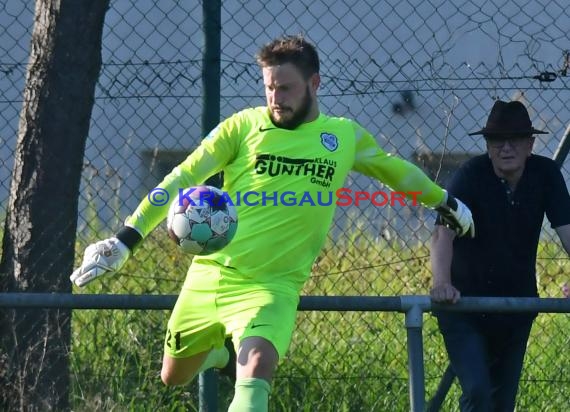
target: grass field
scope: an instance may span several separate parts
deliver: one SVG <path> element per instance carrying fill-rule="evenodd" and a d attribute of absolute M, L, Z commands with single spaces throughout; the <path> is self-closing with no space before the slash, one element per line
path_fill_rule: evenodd
<path fill-rule="evenodd" d="M 394 313 L 328 312 L 299 312 L 297 326 L 288 355 L 281 364 L 274 382 L 270 403 L 270 411 L 409 411 L 406 336 L 403 314 Z M 169 315 L 168 311 L 76 310 L 73 315 L 72 370 L 72 404 L 75 411 L 197 411 L 197 381 L 180 388 L 165 388 L 159 377 L 164 329 Z M 360 237 L 350 239 L 350 247 L 339 243 L 329 246 L 323 251 L 305 288 L 303 295 L 375 295 L 426 294 L 429 288 L 428 251 L 424 245 L 411 249 Z M 520 386 L 517 411 L 568 411 L 570 386 L 570 338 L 567 315 L 544 315 L 538 317 L 533 330 Z M 143 293 L 166 294 L 177 293 L 185 274 L 190 257 L 177 252 L 158 230 L 129 263 L 121 275 L 88 285 L 83 293 Z M 448 362 L 434 319 L 426 313 L 423 333 L 427 400 L 433 393 Z M 552 258 L 561 255 L 557 244 L 543 243 L 540 248 L 540 283 L 542 296 L 560 297 L 559 286 L 569 272 L 569 260 Z M 219 408 L 224 411 L 231 399 L 232 387 L 222 378 L 219 382 Z M 455 383 L 446 400 L 444 411 L 455 411 L 459 392 Z M 84 246 L 78 243 L 78 257 Z"/>

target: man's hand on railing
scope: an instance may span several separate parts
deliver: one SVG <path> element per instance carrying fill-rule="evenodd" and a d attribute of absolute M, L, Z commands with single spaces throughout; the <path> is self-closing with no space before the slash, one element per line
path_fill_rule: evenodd
<path fill-rule="evenodd" d="M 459 290 L 454 287 L 451 283 L 447 282 L 443 282 L 434 285 L 431 289 L 430 294 L 431 299 L 435 302 L 442 303 L 456 303 L 460 299 L 461 295 Z"/>

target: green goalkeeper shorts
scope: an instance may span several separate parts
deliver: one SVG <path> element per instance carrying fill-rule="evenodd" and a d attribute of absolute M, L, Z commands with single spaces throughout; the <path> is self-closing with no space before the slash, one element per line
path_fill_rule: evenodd
<path fill-rule="evenodd" d="M 299 293 L 293 286 L 276 283 L 260 283 L 232 268 L 221 266 L 214 262 L 207 264 L 193 262 L 191 266 L 168 323 L 164 347 L 165 354 L 175 358 L 189 357 L 216 348 L 222 347 L 227 336 L 233 336 L 234 344 L 248 337 L 261 337 L 271 342 L 277 350 L 280 358 L 284 356 L 289 346 L 295 322 L 299 300 Z"/>

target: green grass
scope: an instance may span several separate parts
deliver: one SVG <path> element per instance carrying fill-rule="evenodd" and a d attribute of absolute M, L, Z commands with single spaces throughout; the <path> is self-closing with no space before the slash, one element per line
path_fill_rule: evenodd
<path fill-rule="evenodd" d="M 270 403 L 271 411 L 409 411 L 406 336 L 403 313 L 332 312 L 300 312 L 289 352 L 281 364 L 274 382 Z M 161 383 L 159 375 L 165 326 L 169 315 L 168 311 L 75 310 L 73 317 L 73 336 L 71 358 L 73 411 L 198 411 L 197 382 L 178 388 L 167 388 Z M 428 249 L 420 245 L 412 250 L 383 240 L 376 241 L 365 236 L 353 236 L 346 245 L 341 242 L 327 246 L 315 265 L 312 276 L 305 286 L 303 295 L 374 295 L 427 294 L 430 283 Z M 533 329 L 520 387 L 518 407 L 522 411 L 562 411 L 568 406 L 570 366 L 567 353 L 570 345 L 566 315 L 540 315 Z M 177 293 L 191 259 L 175 249 L 160 229 L 145 244 L 119 275 L 95 282 L 80 292 L 91 293 L 144 293 L 167 294 Z M 423 332 L 427 399 L 433 393 L 447 364 L 447 357 L 434 319 L 426 313 Z M 553 259 L 562 253 L 556 244 L 542 243 L 540 249 L 541 296 L 560 297 L 559 286 L 569 272 L 569 260 Z M 219 407 L 223 411 L 231 401 L 232 389 L 227 381 L 221 379 L 219 387 Z M 454 384 L 446 400 L 444 410 L 457 411 L 458 387 Z M 79 242 L 77 247 L 80 257 L 86 242 Z"/>

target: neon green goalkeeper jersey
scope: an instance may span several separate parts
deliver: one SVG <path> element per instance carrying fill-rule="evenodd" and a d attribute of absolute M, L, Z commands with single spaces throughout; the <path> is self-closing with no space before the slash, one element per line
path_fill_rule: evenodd
<path fill-rule="evenodd" d="M 224 172 L 224 189 L 236 206 L 238 215 L 238 229 L 232 242 L 219 252 L 204 256 L 195 256 L 194 261 L 214 261 L 222 265 L 235 268 L 245 276 L 257 279 L 261 282 L 288 282 L 300 289 L 310 273 L 312 265 L 325 242 L 333 217 L 336 201 L 335 192 L 342 188 L 346 178 L 351 170 L 376 178 L 394 191 L 409 192 L 422 192 L 415 198 L 425 206 L 432 207 L 439 205 L 444 200 L 445 192 L 413 164 L 384 152 L 371 134 L 354 121 L 322 114 L 315 120 L 301 125 L 293 130 L 277 128 L 272 124 L 266 106 L 241 111 L 222 122 L 201 142 L 199 146 L 157 186 L 168 191 L 171 200 L 176 198 L 178 190 L 201 184 L 209 177 L 220 171 Z M 167 216 L 168 205 L 155 207 L 146 197 L 126 222 L 145 237 Z"/>

